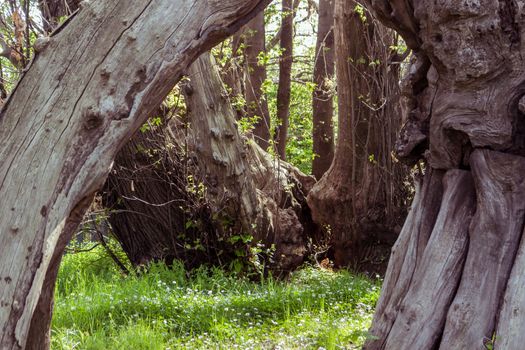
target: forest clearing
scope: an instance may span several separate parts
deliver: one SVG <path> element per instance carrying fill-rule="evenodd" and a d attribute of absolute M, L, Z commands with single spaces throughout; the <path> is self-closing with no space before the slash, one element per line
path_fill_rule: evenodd
<path fill-rule="evenodd" d="M 83 0 L 0 0 L 0 326 L 0 350 L 97 349 L 361 349 L 368 350 L 435 349 L 520 350 L 525 340 L 525 292 L 522 281 L 525 264 L 525 75 L 524 52 L 525 0 Z"/>

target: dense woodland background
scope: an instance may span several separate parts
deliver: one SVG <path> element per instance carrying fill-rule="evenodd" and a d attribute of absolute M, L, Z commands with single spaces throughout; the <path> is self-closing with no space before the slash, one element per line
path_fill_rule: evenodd
<path fill-rule="evenodd" d="M 5 218 L 0 223 L 1 348 L 9 349 L 86 348 L 153 348 L 225 346 L 342 348 L 389 349 L 514 349 L 523 344 L 525 298 L 520 281 L 525 259 L 522 237 L 524 224 L 525 160 L 522 33 L 525 3 L 521 0 L 445 1 L 250 0 L 154 2 L 47 0 L 5 0 L 0 3 L 0 208 Z M 291 337 L 282 337 L 287 322 L 299 322 L 299 332 Z M 49 338 L 55 289 L 58 307 Z M 106 268 L 92 268 L 93 257 L 103 259 Z M 319 336 L 319 327 L 303 325 L 316 322 L 331 329 Z M 259 327 L 271 333 L 264 339 L 253 331 Z M 349 274 L 346 269 L 372 277 L 375 281 Z M 115 300 L 115 285 L 124 290 Z M 376 293 L 384 275 L 381 297 Z"/>

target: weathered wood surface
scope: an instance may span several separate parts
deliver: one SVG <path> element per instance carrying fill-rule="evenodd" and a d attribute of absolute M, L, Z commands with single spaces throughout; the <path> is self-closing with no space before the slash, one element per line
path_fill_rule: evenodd
<path fill-rule="evenodd" d="M 514 280 L 520 270 L 520 260 L 514 260 L 523 231 L 525 205 L 523 187 L 523 161 L 525 154 L 525 71 L 524 56 L 525 50 L 523 30 L 525 26 L 525 0 L 440 1 L 426 0 L 365 0 L 381 21 L 399 31 L 414 54 L 405 82 L 406 108 L 406 124 L 398 145 L 398 155 L 415 161 L 426 158 L 428 166 L 437 169 L 466 169 L 472 171 L 476 190 L 476 213 L 469 230 L 470 243 L 467 258 L 458 291 L 448 311 L 446 322 L 439 348 L 444 349 L 485 349 L 483 343 L 492 340 L 496 328 L 509 338 L 499 342 L 501 349 L 523 349 L 522 337 L 515 335 L 520 326 L 518 289 Z M 498 314 L 502 323 L 498 326 L 496 318 Z M 381 327 L 374 322 L 372 329 Z"/>
<path fill-rule="evenodd" d="M 474 212 L 476 199 L 472 177 L 470 172 L 461 170 L 449 170 L 443 180 L 444 192 L 440 211 L 429 240 L 411 281 L 410 288 L 403 300 L 385 345 L 385 349 L 434 349 L 442 333 L 448 308 L 456 292 L 462 272 L 468 246 L 468 228 Z"/>
<path fill-rule="evenodd" d="M 83 1 L 83 7 L 71 22 L 51 38 L 45 47 L 41 46 L 36 58 L 21 80 L 0 114 L 0 216 L 0 244 L 3 253 L 0 257 L 0 349 L 25 349 L 31 323 L 45 322 L 52 283 L 64 245 L 93 194 L 102 185 L 117 150 L 144 121 L 148 112 L 156 108 L 181 75 L 183 71 L 196 57 L 221 39 L 234 32 L 267 4 L 267 0 L 189 1 L 127 1 L 108 0 L 104 1 Z M 36 308 L 39 298 L 42 307 Z"/>
<path fill-rule="evenodd" d="M 246 141 L 239 133 L 235 119 L 235 112 L 227 96 L 218 72 L 209 55 L 205 53 L 188 70 L 190 82 L 186 85 L 185 92 L 192 129 L 189 146 L 199 164 L 199 171 L 206 181 L 208 198 L 214 207 L 212 211 L 219 215 L 226 212 L 229 220 L 240 223 L 239 232 L 253 234 L 255 244 L 260 242 L 270 248 L 273 244 L 276 248 L 273 261 L 267 265 L 276 272 L 288 272 L 300 265 L 304 260 L 311 219 L 306 209 L 306 195 L 315 182 L 313 178 L 302 173 L 298 169 L 266 152 L 251 139 Z"/>
<path fill-rule="evenodd" d="M 392 250 L 388 267 L 381 293 L 375 312 L 373 325 L 370 331 L 371 337 L 365 345 L 363 349 L 383 349 L 404 299 L 410 287 L 416 269 L 421 263 L 423 254 L 439 213 L 443 195 L 442 180 L 444 175 L 443 171 L 432 171 L 419 181 L 422 183 L 416 182 L 416 194 L 406 221 L 397 241 Z"/>
<path fill-rule="evenodd" d="M 250 166 L 246 159 L 246 151 L 243 140 L 237 129 L 235 113 L 216 68 L 209 53 L 205 53 L 188 69 L 187 74 L 189 81 L 184 89 L 191 126 L 191 148 L 194 148 L 196 159 L 199 164 L 199 168 L 208 185 L 209 199 L 214 207 L 214 211 L 219 213 L 224 209 L 231 218 L 235 218 L 241 225 L 243 232 L 251 232 L 253 220 L 258 216 L 259 210 L 255 184 L 250 171 Z"/>
<path fill-rule="evenodd" d="M 525 158 L 487 150 L 475 150 L 470 161 L 475 182 L 477 198 L 476 213 L 469 230 L 470 240 L 469 251 L 459 288 L 448 314 L 440 349 L 484 349 L 483 338 L 491 339 L 495 328 L 496 318 L 523 231 L 525 216 Z"/>
<path fill-rule="evenodd" d="M 507 286 L 503 301 L 503 305 L 499 314 L 496 332 L 495 347 L 493 348 L 498 350 L 515 349 L 519 349 L 523 347 L 525 343 L 525 250 L 524 231 L 522 234 L 522 240 L 520 246 Z"/>

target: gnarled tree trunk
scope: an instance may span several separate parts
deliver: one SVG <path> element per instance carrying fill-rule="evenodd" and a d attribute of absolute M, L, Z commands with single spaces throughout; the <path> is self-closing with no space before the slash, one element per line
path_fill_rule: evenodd
<path fill-rule="evenodd" d="M 187 71 L 188 80 L 183 85 L 190 126 L 188 133 L 157 130 L 138 134 L 118 155 L 107 185 L 106 204 L 113 209 L 110 219 L 115 235 L 134 264 L 138 265 L 152 261 L 165 261 L 169 263 L 174 259 L 181 259 L 190 268 L 206 263 L 218 265 L 236 260 L 235 250 L 250 247 L 247 243 L 229 244 L 231 237 L 253 235 L 253 244 L 262 242 L 267 247 L 276 246 L 275 263 L 267 266 L 280 272 L 288 271 L 296 267 L 303 261 L 308 234 L 312 227 L 305 197 L 314 181 L 286 163 L 274 160 L 252 141 L 246 143 L 237 130 L 234 111 L 210 55 L 206 52 Z M 187 158 L 188 166 L 183 170 L 183 158 Z M 194 247 L 194 241 L 200 241 L 199 245 Z M 196 189 L 200 192 L 196 195 L 192 192 Z"/>
<path fill-rule="evenodd" d="M 504 1 L 488 0 L 479 2 L 391 1 L 371 1 L 378 18 L 399 31 L 415 54 L 404 82 L 404 94 L 407 99 L 406 123 L 398 144 L 398 154 L 410 162 L 426 158 L 430 174 L 441 171 L 473 178 L 474 192 L 465 193 L 470 185 L 455 187 L 446 184 L 440 211 L 419 263 L 398 260 L 397 255 L 414 256 L 411 239 L 400 237 L 393 255 L 371 330 L 372 337 L 364 349 L 396 349 L 401 348 L 436 349 L 486 349 L 489 345 L 496 349 L 522 349 L 525 329 L 521 310 L 525 297 L 519 285 L 519 276 L 524 267 L 523 255 L 525 215 L 525 181 L 522 175 L 525 171 L 524 105 L 523 100 L 525 75 L 523 57 L 524 0 Z M 415 200 L 413 211 L 429 210 L 430 204 Z M 454 225 L 453 231 L 442 225 L 439 217 Z M 440 185 L 428 185 L 429 194 Z M 468 232 L 468 245 L 465 244 L 465 232 Z"/>
<path fill-rule="evenodd" d="M 236 226 L 235 233 L 247 233 L 253 235 L 254 243 L 261 242 L 267 247 L 275 246 L 274 263 L 268 266 L 279 272 L 286 272 L 296 267 L 303 261 L 306 250 L 306 242 L 312 228 L 311 221 L 305 197 L 315 181 L 287 163 L 274 159 L 253 141 L 246 142 L 239 134 L 235 121 L 234 111 L 224 91 L 220 77 L 208 54 L 200 57 L 196 64 L 192 65 L 187 73 L 191 80 L 185 89 L 192 129 L 191 152 L 194 152 L 198 165 L 198 175 L 206 185 L 208 198 L 212 207 L 212 213 L 227 216 Z"/>
<path fill-rule="evenodd" d="M 235 31 L 264 7 L 268 1 L 163 1 L 151 2 L 87 1 L 72 21 L 38 47 L 35 60 L 20 81 L 0 113 L 0 210 L 4 218 L 0 223 L 0 243 L 3 253 L 0 257 L 0 348 L 5 349 L 21 349 L 32 343 L 36 349 L 46 347 L 44 332 L 49 325 L 53 287 L 59 263 L 64 247 L 88 206 L 93 195 L 102 185 L 118 149 L 145 120 L 147 113 L 158 106 L 192 60 L 209 47 Z"/>
<path fill-rule="evenodd" d="M 336 60 L 339 110 L 338 138 L 335 157 L 331 166 L 307 197 L 315 222 L 330 225 L 332 235 L 331 240 L 335 264 L 339 266 L 352 265 L 358 269 L 371 269 L 358 266 L 367 253 L 365 247 L 380 242 L 387 247 L 395 241 L 397 224 L 404 213 L 402 191 L 403 169 L 392 162 L 391 153 L 400 122 L 397 100 L 399 96 L 397 67 L 389 64 L 391 54 L 389 47 L 393 42 L 393 33 L 366 16 L 366 10 L 359 11 L 359 2 L 342 0 L 335 2 L 335 18 Z"/>
<path fill-rule="evenodd" d="M 212 207 L 212 213 L 227 216 L 237 227 L 234 232 L 254 235 L 254 243 L 261 242 L 267 247 L 275 246 L 274 263 L 267 265 L 278 272 L 287 272 L 298 266 L 304 259 L 308 236 L 313 228 L 305 197 L 315 181 L 289 164 L 273 158 L 253 141 L 246 142 L 239 134 L 235 121 L 235 113 L 224 91 L 220 77 L 208 54 L 204 54 L 188 71 L 190 81 L 185 89 L 192 129 L 191 152 L 194 152 L 198 165 L 198 175 L 206 185 L 209 199 Z"/>

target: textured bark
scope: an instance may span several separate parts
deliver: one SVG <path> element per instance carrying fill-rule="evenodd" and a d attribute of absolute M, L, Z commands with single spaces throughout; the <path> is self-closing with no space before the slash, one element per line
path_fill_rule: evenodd
<path fill-rule="evenodd" d="M 455 294 L 460 279 L 468 245 L 468 226 L 472 218 L 475 206 L 475 195 L 472 177 L 468 171 L 456 170 L 449 170 L 443 180 L 444 192 L 441 207 L 432 232 L 420 261 L 411 279 L 410 287 L 401 304 L 395 321 L 388 335 L 385 348 L 412 349 L 434 349 L 441 335 L 446 316 L 446 312 Z"/>
<path fill-rule="evenodd" d="M 279 82 L 277 94 L 277 118 L 280 124 L 277 128 L 276 138 L 277 142 L 277 152 L 281 159 L 286 160 L 286 147 L 289 123 L 290 102 L 291 94 L 291 79 L 293 60 L 293 44 L 294 30 L 293 26 L 294 18 L 293 0 L 282 0 L 282 21 L 280 33 L 280 47 L 282 51 L 279 63 Z"/>
<path fill-rule="evenodd" d="M 306 251 L 306 243 L 312 227 L 305 196 L 312 187 L 314 180 L 289 164 L 273 158 L 254 142 L 245 143 L 239 134 L 235 123 L 234 112 L 222 86 L 219 74 L 208 56 L 200 58 L 188 71 L 191 81 L 185 89 L 188 103 L 194 138 L 190 143 L 198 161 L 200 176 L 205 182 L 213 213 L 226 213 L 232 221 L 240 223 L 239 231 L 252 234 L 255 242 L 262 242 L 267 247 L 275 246 L 274 262 L 268 266 L 278 272 L 288 272 L 303 262 Z"/>
<path fill-rule="evenodd" d="M 270 134 L 270 117 L 267 100 L 262 90 L 263 84 L 267 78 L 266 67 L 259 64 L 258 56 L 262 53 L 266 54 L 265 41 L 265 31 L 264 14 L 260 13 L 247 25 L 244 32 L 245 47 L 245 63 L 246 67 L 245 76 L 245 87 L 247 110 L 247 117 L 251 119 L 257 116 L 257 121 L 254 125 L 253 135 L 257 143 L 265 150 L 269 148 Z"/>
<path fill-rule="evenodd" d="M 31 327 L 47 328 L 39 323 L 37 305 L 49 305 L 50 291 L 63 249 L 95 191 L 101 187 L 117 151 L 136 129 L 144 122 L 148 112 L 156 108 L 181 75 L 183 69 L 202 52 L 237 29 L 264 7 L 268 1 L 242 1 L 200 2 L 192 1 L 124 2 L 108 1 L 84 2 L 84 6 L 68 24 L 39 46 L 36 57 L 0 113 L 0 197 L 0 211 L 5 219 L 0 222 L 0 244 L 4 252 L 0 258 L 0 326 L 0 348 L 5 349 L 26 349 Z M 36 348 L 46 348 L 41 342 Z"/>
<path fill-rule="evenodd" d="M 501 310 L 499 314 L 498 325 L 496 331 L 497 338 L 495 344 L 495 349 L 520 349 L 525 343 L 525 318 L 524 314 L 525 306 L 525 284 L 523 271 L 525 267 L 525 243 L 522 238 L 520 246 L 505 293 Z"/>
<path fill-rule="evenodd" d="M 384 348 L 385 343 L 410 286 L 417 267 L 421 265 L 422 258 L 440 209 L 443 196 L 443 171 L 432 171 L 421 180 L 416 181 L 416 194 L 404 226 L 396 243 L 393 247 L 381 293 L 375 312 L 373 325 L 370 331 L 372 337 L 367 344 L 367 348 L 374 349 Z"/>
<path fill-rule="evenodd" d="M 188 107 L 193 138 L 192 142 L 201 175 L 207 185 L 208 198 L 212 206 L 212 212 L 219 213 L 223 212 L 235 222 L 239 223 L 241 232 L 252 232 L 252 224 L 258 213 L 258 204 L 255 184 L 250 173 L 249 165 L 246 160 L 246 153 L 244 142 L 237 129 L 234 112 L 216 68 L 212 62 L 210 54 L 206 53 L 199 58 L 189 69 L 187 74 L 190 78 L 190 82 L 185 89 L 185 95 Z"/>
<path fill-rule="evenodd" d="M 525 217 L 525 180 L 522 176 L 525 172 L 525 158 L 513 156 L 486 150 L 475 150 L 470 160 L 476 187 L 477 201 L 476 214 L 470 227 L 470 247 L 460 286 L 449 311 L 441 345 L 441 349 L 483 349 L 481 342 L 485 338 L 492 339 L 499 307 L 514 261 L 523 230 Z"/>
<path fill-rule="evenodd" d="M 447 314 L 445 324 L 430 333 L 422 333 L 419 327 L 408 327 L 396 336 L 392 333 L 387 345 L 376 341 L 369 341 L 364 349 L 396 349 L 408 339 L 418 339 L 419 344 L 429 344 L 430 348 L 449 349 L 484 349 L 495 344 L 495 349 L 517 349 L 523 347 L 524 324 L 520 318 L 522 298 L 518 284 L 523 266 L 523 257 L 519 245 L 523 241 L 524 213 L 524 153 L 525 137 L 523 119 L 525 112 L 524 96 L 523 31 L 524 24 L 523 9 L 525 4 L 523 0 L 509 1 L 489 0 L 469 2 L 451 1 L 417 1 L 378 0 L 370 2 L 378 18 L 400 32 L 409 46 L 415 53 L 404 81 L 406 123 L 397 146 L 399 155 L 411 163 L 427 157 L 429 166 L 435 169 L 469 169 L 474 179 L 476 198 L 476 212 L 468 229 L 470 242 L 464 268 L 455 272 L 462 276 L 451 306 L 444 302 L 437 306 L 434 300 L 421 303 L 421 310 L 438 315 Z M 414 283 L 439 284 L 442 277 L 429 274 L 414 276 Z M 385 327 L 384 310 L 378 309 L 371 330 Z M 400 311 L 389 316 L 397 321 L 405 318 Z M 431 239 L 427 249 L 439 249 L 436 241 Z M 407 303 L 419 301 L 407 296 Z M 388 273 L 395 275 L 397 268 Z"/>
<path fill-rule="evenodd" d="M 312 173 L 319 180 L 325 172 L 329 169 L 333 159 L 335 150 L 334 143 L 334 129 L 333 118 L 334 114 L 333 97 L 330 88 L 330 80 L 334 78 L 335 69 L 333 24 L 334 22 L 334 0 L 319 0 L 319 15 L 313 81 L 316 87 L 313 93 L 313 151 L 315 155 L 312 166 Z"/>
<path fill-rule="evenodd" d="M 369 18 L 365 22 L 361 18 L 359 12 L 355 10 L 358 3 L 354 1 L 335 1 L 335 29 L 339 115 L 337 149 L 332 165 L 310 193 L 308 199 L 314 219 L 321 224 L 329 224 L 331 228 L 335 262 L 336 266 L 357 265 L 363 257 L 365 240 L 393 242 L 397 234 L 395 229 L 404 213 L 401 194 L 403 175 L 402 168 L 393 164 L 391 152 L 400 120 L 396 98 L 399 94 L 397 68 L 388 64 L 390 53 L 386 43 L 393 43 L 393 33 Z M 383 63 L 376 64 L 376 59 Z"/>

